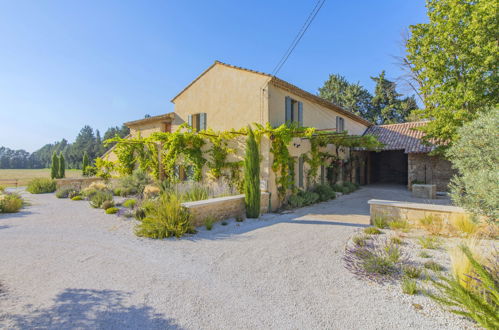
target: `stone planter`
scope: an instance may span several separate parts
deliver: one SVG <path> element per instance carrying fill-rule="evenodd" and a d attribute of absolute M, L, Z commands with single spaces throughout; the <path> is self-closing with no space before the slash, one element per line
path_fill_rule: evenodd
<path fill-rule="evenodd" d="M 436 199 L 436 185 L 432 184 L 413 184 L 412 187 L 412 196 L 417 198 L 430 199 Z"/>

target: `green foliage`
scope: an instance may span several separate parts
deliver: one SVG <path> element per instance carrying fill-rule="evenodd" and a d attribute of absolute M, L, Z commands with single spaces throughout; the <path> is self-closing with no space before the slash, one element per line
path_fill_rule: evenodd
<path fill-rule="evenodd" d="M 397 271 L 394 262 L 387 257 L 387 256 L 374 253 L 369 253 L 364 256 L 363 265 L 364 269 L 367 273 L 381 275 L 387 275 L 395 273 Z"/>
<path fill-rule="evenodd" d="M 0 193 L 3 193 L 5 191 L 5 187 L 2 185 L 0 185 Z"/>
<path fill-rule="evenodd" d="M 427 249 L 435 249 L 439 248 L 440 244 L 440 240 L 436 237 L 431 236 L 428 236 L 424 237 L 420 237 L 418 238 L 418 242 L 422 248 Z"/>
<path fill-rule="evenodd" d="M 477 261 L 473 256 L 468 247 L 462 245 L 461 248 L 472 265 L 473 270 L 469 276 L 475 279 L 476 284 L 473 286 L 464 286 L 459 279 L 454 276 L 441 276 L 439 281 L 432 281 L 438 292 L 436 294 L 428 293 L 430 297 L 439 303 L 450 308 L 450 311 L 456 314 L 470 318 L 474 320 L 481 326 L 488 329 L 499 329 L 499 266 L 496 259 L 492 261 L 491 267 L 487 267 Z"/>
<path fill-rule="evenodd" d="M 127 199 L 129 200 L 125 200 L 122 204 L 122 206 L 128 208 L 133 209 L 136 205 L 137 201 L 134 199 Z"/>
<path fill-rule="evenodd" d="M 404 243 L 401 237 L 396 236 L 392 236 L 390 239 L 390 241 L 392 244 L 401 245 Z"/>
<path fill-rule="evenodd" d="M 424 258 L 431 258 L 431 255 L 425 251 L 421 251 L 419 254 L 419 257 Z"/>
<path fill-rule="evenodd" d="M 410 226 L 408 222 L 405 220 L 400 219 L 396 220 L 393 220 L 388 222 L 388 227 L 392 230 L 399 230 L 403 232 L 407 232 L 409 230 Z"/>
<path fill-rule="evenodd" d="M 458 128 L 467 122 L 475 119 L 478 114 L 496 106 L 498 102 L 499 82 L 497 71 L 499 59 L 497 55 L 497 37 L 498 25 L 497 4 L 496 0 L 465 1 L 451 0 L 427 0 L 429 22 L 410 26 L 410 36 L 406 44 L 407 55 L 406 63 L 417 83 L 425 106 L 421 113 L 424 117 L 433 120 L 423 127 L 426 141 L 445 141 L 449 143 L 441 147 L 449 146 L 459 138 Z"/>
<path fill-rule="evenodd" d="M 235 220 L 237 221 L 235 222 L 243 222 L 244 221 L 244 217 L 240 216 L 237 216 Z"/>
<path fill-rule="evenodd" d="M 435 272 L 439 272 L 445 269 L 444 268 L 444 267 L 438 263 L 432 260 L 425 262 L 423 265 L 425 268 L 431 270 Z"/>
<path fill-rule="evenodd" d="M 108 207 L 110 208 L 106 208 L 105 211 L 106 214 L 115 214 L 120 210 L 116 207 Z"/>
<path fill-rule="evenodd" d="M 376 227 L 382 229 L 388 228 L 389 221 L 384 217 L 378 215 L 374 217 L 373 224 Z"/>
<path fill-rule="evenodd" d="M 363 230 L 365 234 L 371 235 L 375 235 L 382 234 L 382 230 L 381 232 L 378 228 L 374 227 L 368 227 Z"/>
<path fill-rule="evenodd" d="M 54 179 L 58 178 L 59 176 L 59 159 L 55 151 L 54 152 L 52 156 L 51 173 L 51 178 Z"/>
<path fill-rule="evenodd" d="M 97 208 L 101 208 L 103 204 L 107 201 L 113 201 L 113 196 L 111 192 L 105 191 L 96 190 L 96 191 L 92 193 L 89 197 L 89 202 L 92 207 Z"/>
<path fill-rule="evenodd" d="M 319 184 L 321 185 L 316 185 L 311 191 L 319 195 L 319 201 L 325 201 L 336 198 L 336 194 L 335 192 L 331 186 L 327 184 Z"/>
<path fill-rule="evenodd" d="M 208 217 L 204 220 L 204 224 L 205 228 L 209 231 L 212 230 L 213 226 L 216 221 L 217 220 L 213 217 Z"/>
<path fill-rule="evenodd" d="M 357 235 L 352 238 L 353 243 L 361 247 L 366 246 L 367 242 L 367 241 L 369 238 L 369 236 L 361 235 Z"/>
<path fill-rule="evenodd" d="M 59 165 L 58 167 L 59 171 L 58 178 L 65 178 L 65 173 L 66 165 L 64 156 L 61 151 L 59 158 Z"/>
<path fill-rule="evenodd" d="M 332 187 L 335 192 L 338 192 L 343 193 L 343 189 L 344 190 L 342 185 L 338 184 L 334 184 Z"/>
<path fill-rule="evenodd" d="M 260 184 L 260 155 L 258 146 L 252 129 L 248 126 L 248 132 L 246 144 L 246 150 L 244 164 L 244 187 L 246 211 L 246 216 L 249 218 L 258 218 L 260 214 L 260 201 L 261 197 Z"/>
<path fill-rule="evenodd" d="M 88 165 L 85 169 L 85 176 L 90 177 L 96 176 L 98 169 L 96 167 Z"/>
<path fill-rule="evenodd" d="M 139 168 L 133 171 L 131 175 L 128 175 L 120 179 L 120 188 L 124 189 L 127 192 L 134 194 L 142 194 L 143 191 L 146 185 L 152 183 L 151 177 L 143 170 Z"/>
<path fill-rule="evenodd" d="M 413 295 L 417 293 L 418 291 L 417 283 L 415 280 L 408 278 L 403 278 L 401 283 L 402 291 L 404 294 Z"/>
<path fill-rule="evenodd" d="M 460 137 L 458 141 L 448 150 L 447 155 L 450 159 L 454 168 L 460 173 L 452 179 L 450 187 L 452 200 L 458 205 L 466 209 L 475 215 L 484 216 L 491 222 L 496 221 L 499 217 L 499 187 L 498 183 L 499 163 L 499 146 L 497 132 L 499 125 L 499 109 L 495 109 L 487 113 L 482 115 L 477 119 L 465 125 L 457 131 Z"/>
<path fill-rule="evenodd" d="M 0 213 L 15 213 L 19 211 L 22 207 L 24 203 L 22 198 L 20 195 L 13 193 L 9 193 L 5 194 L 0 194 Z"/>
<path fill-rule="evenodd" d="M 102 209 L 106 210 L 115 206 L 115 204 L 113 200 L 107 200 L 103 202 L 101 206 Z"/>
<path fill-rule="evenodd" d="M 209 191 L 208 187 L 205 186 L 200 184 L 193 184 L 190 188 L 182 193 L 177 193 L 180 197 L 183 203 L 184 202 L 204 200 L 205 200 L 209 198 Z"/>
<path fill-rule="evenodd" d="M 83 200 L 83 197 L 80 195 L 79 195 L 72 197 L 71 200 L 74 201 L 79 201 Z"/>
<path fill-rule="evenodd" d="M 412 279 L 416 279 L 420 277 L 422 272 L 422 270 L 418 267 L 414 265 L 405 265 L 402 267 L 403 275 L 406 277 Z"/>
<path fill-rule="evenodd" d="M 316 203 L 319 199 L 319 194 L 309 191 L 303 191 L 299 190 L 296 194 L 291 195 L 288 199 L 288 204 L 290 208 L 298 208 L 310 205 Z"/>
<path fill-rule="evenodd" d="M 145 215 L 141 222 L 136 229 L 136 234 L 139 236 L 160 239 L 174 236 L 178 238 L 181 237 L 187 233 L 195 233 L 194 227 L 191 223 L 191 216 L 188 210 L 182 206 L 179 198 L 174 194 L 162 194 L 157 200 L 149 202 L 154 206 L 149 208 L 145 208 Z"/>
<path fill-rule="evenodd" d="M 70 197 L 70 194 L 75 192 L 75 189 L 72 187 L 65 187 L 57 189 L 55 194 L 57 198 L 66 198 Z"/>
<path fill-rule="evenodd" d="M 113 162 L 105 160 L 99 157 L 95 159 L 96 176 L 104 179 L 107 180 L 111 178 L 111 173 L 114 171 L 115 167 Z"/>
<path fill-rule="evenodd" d="M 33 194 L 50 193 L 54 192 L 56 189 L 56 183 L 54 180 L 46 178 L 35 178 L 28 183 L 26 190 L 31 193 Z"/>
<path fill-rule="evenodd" d="M 88 154 L 85 150 L 83 157 L 82 164 L 82 175 L 85 176 L 90 176 L 87 173 L 87 167 L 90 165 L 89 160 Z"/>

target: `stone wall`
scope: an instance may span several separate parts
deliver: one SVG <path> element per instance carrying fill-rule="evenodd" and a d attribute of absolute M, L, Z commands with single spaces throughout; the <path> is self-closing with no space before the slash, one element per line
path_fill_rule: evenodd
<path fill-rule="evenodd" d="M 370 206 L 370 220 L 372 224 L 375 217 L 379 216 L 389 219 L 399 219 L 408 221 L 411 225 L 418 225 L 419 220 L 425 217 L 430 216 L 441 218 L 445 225 L 449 225 L 452 220 L 461 217 L 469 217 L 470 215 L 462 208 L 453 206 L 405 202 L 382 200 L 373 200 L 375 199 L 367 201 Z"/>
<path fill-rule="evenodd" d="M 218 220 L 220 220 L 237 217 L 245 217 L 245 210 L 244 195 L 234 195 L 236 196 L 231 196 L 215 198 L 205 200 L 183 203 L 183 206 L 187 208 L 192 215 L 192 223 L 196 226 L 201 226 L 207 217 L 213 217 Z M 262 192 L 261 199 L 261 213 L 267 213 L 269 206 L 269 193 L 265 192 Z"/>
<path fill-rule="evenodd" d="M 447 160 L 437 156 L 430 156 L 425 153 L 410 153 L 408 156 L 408 181 L 409 189 L 412 189 L 412 182 L 416 180 L 420 183 L 429 184 L 435 184 L 437 188 L 437 191 L 448 191 L 447 187 L 451 178 L 454 174 L 454 171 L 451 166 L 451 163 Z"/>
<path fill-rule="evenodd" d="M 57 188 L 66 187 L 74 187 L 80 189 L 84 188 L 90 185 L 91 183 L 96 182 L 103 182 L 105 181 L 101 178 L 92 177 L 88 178 L 70 178 L 56 179 L 56 184 Z"/>

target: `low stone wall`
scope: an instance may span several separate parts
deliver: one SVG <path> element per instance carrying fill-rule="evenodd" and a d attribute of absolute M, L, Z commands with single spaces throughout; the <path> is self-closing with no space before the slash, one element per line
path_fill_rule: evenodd
<path fill-rule="evenodd" d="M 56 184 L 57 188 L 66 187 L 74 187 L 80 189 L 84 188 L 90 185 L 91 183 L 96 182 L 103 182 L 105 181 L 101 178 L 91 177 L 87 178 L 70 178 L 56 179 Z"/>
<path fill-rule="evenodd" d="M 465 210 L 459 207 L 452 206 L 417 203 L 403 202 L 398 201 L 378 200 L 368 200 L 370 207 L 370 221 L 372 225 L 375 216 L 380 216 L 392 219 L 396 219 L 407 220 L 410 224 L 417 225 L 419 220 L 427 216 L 435 216 L 441 218 L 445 224 L 449 224 L 453 219 L 463 217 L 463 216 L 468 217 L 469 215 Z"/>
<path fill-rule="evenodd" d="M 239 216 L 244 217 L 245 215 L 245 210 L 244 195 L 234 195 L 236 196 L 231 196 L 215 198 L 205 200 L 183 203 L 183 206 L 187 208 L 192 215 L 192 223 L 196 226 L 202 226 L 206 218 L 211 217 L 220 220 L 237 217 Z M 261 213 L 267 213 L 269 204 L 269 192 L 262 192 L 261 197 Z"/>

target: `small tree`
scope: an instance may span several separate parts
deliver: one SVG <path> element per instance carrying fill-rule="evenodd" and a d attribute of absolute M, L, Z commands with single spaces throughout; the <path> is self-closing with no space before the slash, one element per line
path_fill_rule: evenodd
<path fill-rule="evenodd" d="M 82 172 L 83 176 L 85 176 L 87 175 L 86 170 L 87 166 L 89 166 L 89 160 L 87 152 L 85 151 L 83 156 L 82 167 Z"/>
<path fill-rule="evenodd" d="M 452 179 L 450 187 L 451 191 L 451 196 L 454 202 L 474 214 L 485 216 L 492 222 L 499 217 L 499 187 L 498 183 L 499 163 L 499 144 L 497 138 L 497 129 L 499 126 L 499 109 L 495 109 L 486 114 L 482 114 L 479 118 L 466 124 L 458 130 L 459 139 L 455 143 L 448 151 L 447 154 L 458 174 Z"/>
<path fill-rule="evenodd" d="M 65 167 L 66 169 L 65 163 L 65 159 L 61 151 L 59 158 L 59 171 L 58 178 L 64 178 L 65 176 Z"/>
<path fill-rule="evenodd" d="M 244 163 L 244 186 L 246 210 L 246 216 L 249 218 L 258 218 L 260 214 L 260 198 L 261 194 L 259 180 L 260 182 L 260 159 L 258 147 L 254 134 L 250 126 L 248 129 L 248 134 L 246 143 L 246 147 Z"/>
<path fill-rule="evenodd" d="M 53 179 L 58 178 L 59 174 L 59 159 L 55 151 L 52 156 L 51 171 L 51 178 Z"/>

